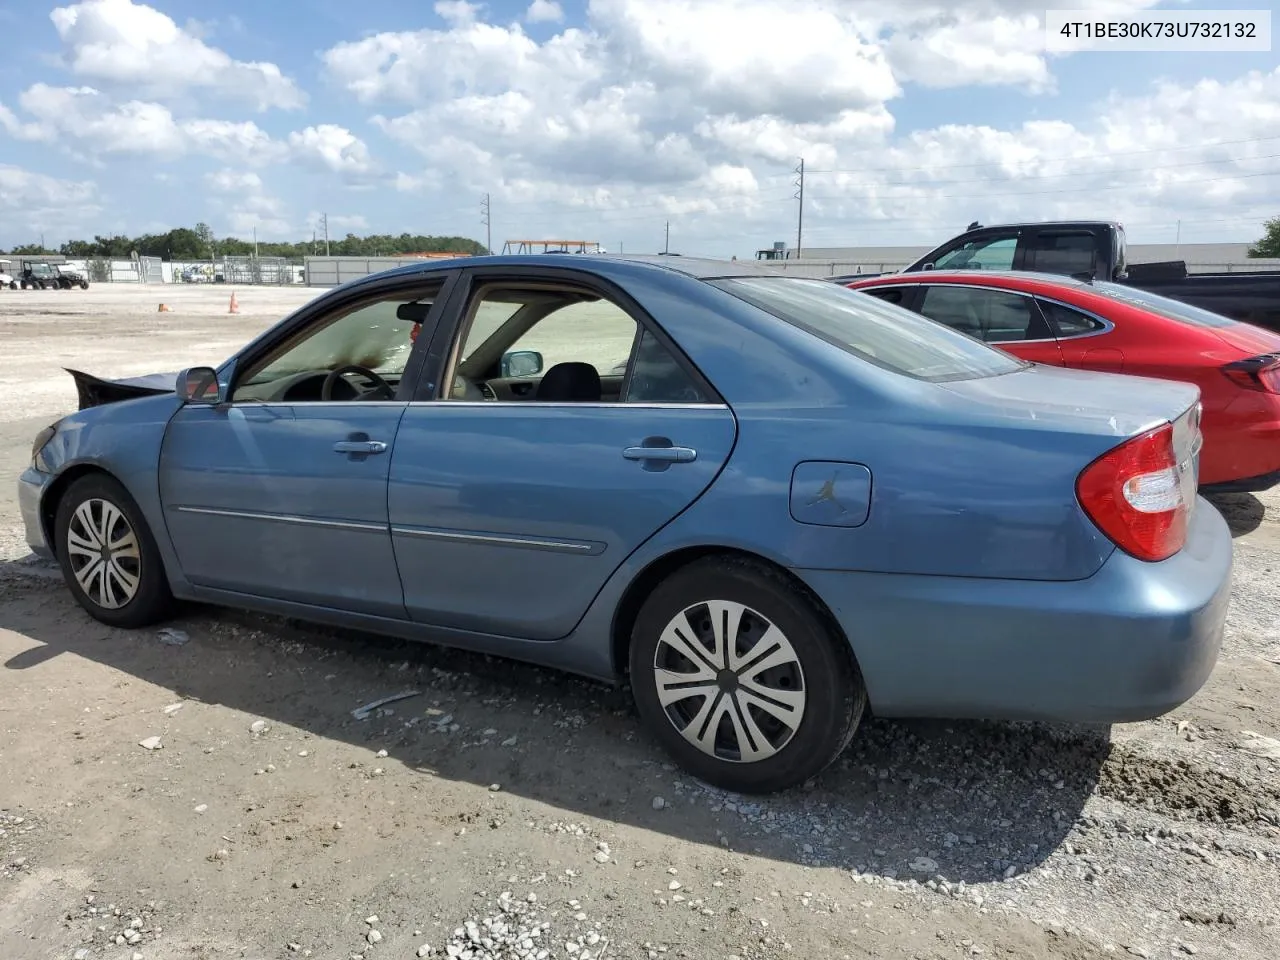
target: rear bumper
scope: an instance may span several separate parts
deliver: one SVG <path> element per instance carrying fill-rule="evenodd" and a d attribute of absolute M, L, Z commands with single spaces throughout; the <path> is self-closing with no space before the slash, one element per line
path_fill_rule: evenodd
<path fill-rule="evenodd" d="M 45 487 L 53 479 L 50 475 L 42 473 L 32 468 L 27 468 L 21 475 L 18 482 L 18 498 L 19 510 L 24 524 L 26 541 L 33 553 L 44 559 L 50 560 L 54 559 L 54 554 L 46 540 L 40 514 L 40 504 Z"/>
<path fill-rule="evenodd" d="M 1085 580 L 1062 582 L 966 579 L 805 570 L 795 571 L 825 600 L 849 637 L 866 681 L 872 709 L 881 716 L 1046 720 L 1099 723 L 1132 722 L 1163 715 L 1191 698 L 1208 678 L 1218 658 L 1230 591 L 1233 544 L 1226 522 L 1210 502 L 1198 497 L 1185 549 L 1165 562 L 1145 563 L 1116 550 L 1097 573 Z"/>

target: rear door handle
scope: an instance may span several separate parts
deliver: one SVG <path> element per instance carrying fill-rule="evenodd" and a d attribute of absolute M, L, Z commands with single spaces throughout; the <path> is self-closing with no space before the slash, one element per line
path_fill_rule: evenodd
<path fill-rule="evenodd" d="M 629 446 L 622 451 L 624 458 L 631 460 L 673 462 L 684 463 L 696 460 L 696 449 L 680 446 L 663 446 L 659 447 L 639 446 Z"/>
<path fill-rule="evenodd" d="M 386 452 L 387 444 L 381 441 L 367 440 L 354 441 L 350 440 L 337 442 L 332 446 L 335 452 L 347 454 L 380 454 Z"/>

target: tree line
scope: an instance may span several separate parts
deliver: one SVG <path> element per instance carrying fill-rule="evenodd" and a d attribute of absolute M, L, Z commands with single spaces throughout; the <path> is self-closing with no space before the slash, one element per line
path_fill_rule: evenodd
<path fill-rule="evenodd" d="M 1264 236 L 1248 250 L 1248 256 L 1252 258 L 1280 258 L 1280 216 L 1266 221 L 1264 227 Z"/>
<path fill-rule="evenodd" d="M 322 239 L 293 242 L 253 242 L 234 237 L 217 238 L 207 224 L 199 223 L 193 228 L 177 228 L 162 234 L 144 234 L 136 237 L 95 235 L 92 240 L 68 240 L 55 250 L 38 243 L 23 244 L 8 251 L 9 255 L 60 255 L 74 259 L 104 258 L 127 259 L 133 255 L 157 257 L 167 261 L 195 261 L 215 259 L 225 256 L 250 256 L 257 252 L 258 256 L 295 258 L 326 254 L 326 242 Z M 341 239 L 331 238 L 328 243 L 328 253 L 335 256 L 393 256 L 420 253 L 453 252 L 481 255 L 487 251 L 484 245 L 469 238 L 455 236 L 401 235 L 377 234 L 363 237 L 350 233 Z"/>

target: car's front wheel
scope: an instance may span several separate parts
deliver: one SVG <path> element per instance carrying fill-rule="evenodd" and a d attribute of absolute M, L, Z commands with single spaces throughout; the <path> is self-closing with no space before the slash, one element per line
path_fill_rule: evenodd
<path fill-rule="evenodd" d="M 169 612 L 173 600 L 156 543 L 135 501 L 118 481 L 104 474 L 93 473 L 74 480 L 59 501 L 55 521 L 56 552 L 68 587 L 81 606 L 97 620 L 116 627 L 135 628 L 156 622 Z"/>
<path fill-rule="evenodd" d="M 866 688 L 848 645 L 807 592 L 767 565 L 737 558 L 708 558 L 683 567 L 653 590 L 637 616 L 630 648 L 630 681 L 641 718 L 684 769 L 707 782 L 739 793 L 767 793 L 792 787 L 816 775 L 833 762 L 850 742 L 867 704 Z"/>

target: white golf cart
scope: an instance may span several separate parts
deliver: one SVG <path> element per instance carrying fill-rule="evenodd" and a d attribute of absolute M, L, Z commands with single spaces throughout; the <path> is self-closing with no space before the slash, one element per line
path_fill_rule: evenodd
<path fill-rule="evenodd" d="M 18 289 L 18 282 L 9 271 L 12 261 L 5 259 L 0 259 L 0 288 Z"/>

